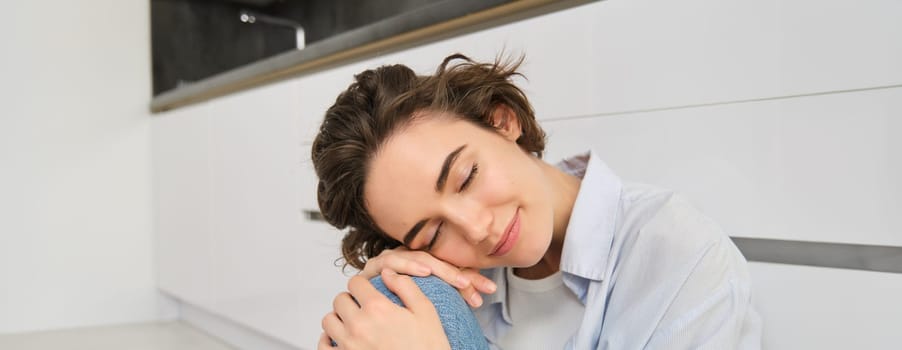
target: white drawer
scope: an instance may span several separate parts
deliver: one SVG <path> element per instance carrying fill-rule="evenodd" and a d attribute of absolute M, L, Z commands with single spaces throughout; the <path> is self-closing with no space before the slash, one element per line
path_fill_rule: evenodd
<path fill-rule="evenodd" d="M 902 334 L 898 330 L 902 306 L 898 299 L 902 292 L 902 275 L 889 273 L 761 263 L 750 263 L 753 286 L 753 302 L 762 317 L 764 327 L 762 348 L 770 350 L 811 349 L 897 349 L 902 341 Z"/>
<path fill-rule="evenodd" d="M 655 184 L 684 193 L 697 206 L 725 227 L 732 236 L 902 246 L 902 185 L 902 141 L 894 135 L 902 134 L 902 88 L 869 91 L 777 100 L 544 122 L 549 138 L 547 160 L 556 161 L 562 157 L 592 148 L 625 180 Z"/>

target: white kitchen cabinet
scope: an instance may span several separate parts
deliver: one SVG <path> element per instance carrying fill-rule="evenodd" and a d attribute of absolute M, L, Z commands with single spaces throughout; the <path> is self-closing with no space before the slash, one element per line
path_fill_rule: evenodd
<path fill-rule="evenodd" d="M 890 273 L 803 266 L 761 263 L 750 263 L 752 280 L 753 302 L 762 317 L 764 336 L 761 349 L 775 350 L 818 349 L 895 349 L 902 341 L 902 333 L 898 333 L 899 317 L 902 313 L 902 305 L 897 300 L 902 291 L 902 275 Z"/>
<path fill-rule="evenodd" d="M 902 41 L 898 38 L 902 30 L 902 3 L 892 0 L 870 0 L 854 2 L 835 0 L 758 1 L 754 2 L 695 0 L 680 1 L 649 0 L 611 1 L 599 3 L 596 19 L 593 68 L 579 67 L 586 70 L 585 77 L 575 76 L 570 79 L 598 79 L 593 95 L 595 107 L 562 113 L 556 108 L 546 108 L 541 96 L 536 107 L 550 119 L 756 99 L 896 85 L 902 84 Z M 559 94 L 570 93 L 558 83 Z M 556 96 L 554 100 L 570 102 L 565 96 Z M 554 60 L 543 64 L 554 65 L 565 60 Z"/>
<path fill-rule="evenodd" d="M 160 289 L 186 302 L 209 307 L 214 299 L 214 277 L 213 244 L 216 238 L 211 229 L 211 179 L 210 164 L 212 157 L 209 117 L 210 105 L 200 104 L 172 111 L 155 117 L 152 124 L 152 153 L 155 262 L 157 285 Z"/>
<path fill-rule="evenodd" d="M 330 305 L 331 297 L 343 288 L 345 279 L 332 263 L 338 256 L 337 243 L 338 233 L 322 223 L 308 222 L 301 209 L 315 209 L 312 168 L 309 163 L 309 146 L 300 143 L 297 82 L 285 81 L 157 116 L 154 122 L 154 157 L 157 229 L 157 256 L 158 282 L 161 289 L 183 301 L 273 338 L 297 346 L 306 346 L 319 335 L 319 319 L 327 312 L 318 305 Z"/>
<path fill-rule="evenodd" d="M 728 234 L 746 237 L 902 246 L 902 185 L 902 143 L 896 135 L 902 132 L 902 88 L 888 89 L 618 115 L 600 116 L 568 120 L 547 121 L 543 124 L 549 136 L 547 159 L 554 160 L 592 148 L 623 178 L 629 181 L 643 182 L 677 190 L 727 229 Z"/>

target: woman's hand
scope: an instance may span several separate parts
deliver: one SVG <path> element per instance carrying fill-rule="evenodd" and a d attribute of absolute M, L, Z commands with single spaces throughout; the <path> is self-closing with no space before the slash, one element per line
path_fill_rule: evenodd
<path fill-rule="evenodd" d="M 402 274 L 421 277 L 434 275 L 449 284 L 457 288 L 464 300 L 472 307 L 479 307 L 482 303 L 481 293 L 489 294 L 494 293 L 497 287 L 491 280 L 480 274 L 478 270 L 469 268 L 459 268 L 437 258 L 426 252 L 420 251 L 411 251 L 403 247 L 399 247 L 391 250 L 385 250 L 376 257 L 369 259 L 359 275 L 367 279 L 377 276 L 382 270 L 387 269 Z"/>
<path fill-rule="evenodd" d="M 382 277 L 385 285 L 400 298 L 406 307 L 396 305 L 373 286 L 368 279 L 361 276 L 352 277 L 348 285 L 349 292 L 340 293 L 333 302 L 333 311 L 323 318 L 322 325 L 324 332 L 318 343 L 318 350 L 333 349 L 330 339 L 335 341 L 338 349 L 363 349 L 367 350 L 390 349 L 451 349 L 434 306 L 409 276 L 400 275 L 390 270 L 383 270 Z"/>

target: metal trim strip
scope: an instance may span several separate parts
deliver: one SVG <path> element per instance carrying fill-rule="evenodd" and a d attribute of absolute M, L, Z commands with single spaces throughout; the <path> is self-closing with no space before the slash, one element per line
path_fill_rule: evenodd
<path fill-rule="evenodd" d="M 818 242 L 738 237 L 730 237 L 748 261 L 836 268 L 897 273 L 902 273 L 902 247 L 890 246 Z"/>

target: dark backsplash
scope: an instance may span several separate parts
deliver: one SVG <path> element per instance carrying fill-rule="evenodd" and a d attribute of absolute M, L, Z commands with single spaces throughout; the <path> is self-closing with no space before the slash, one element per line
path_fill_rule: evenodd
<path fill-rule="evenodd" d="M 259 21 L 253 25 L 239 21 L 240 11 L 245 10 L 298 23 L 303 27 L 308 45 L 346 31 L 370 24 L 416 8 L 447 0 L 281 0 L 151 0 L 151 21 L 153 76 L 153 92 L 155 96 L 184 84 L 196 81 L 287 51 L 296 49 L 295 30 L 290 27 L 266 24 Z"/>

